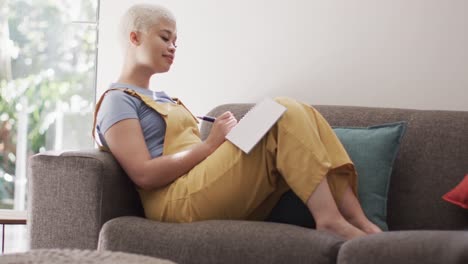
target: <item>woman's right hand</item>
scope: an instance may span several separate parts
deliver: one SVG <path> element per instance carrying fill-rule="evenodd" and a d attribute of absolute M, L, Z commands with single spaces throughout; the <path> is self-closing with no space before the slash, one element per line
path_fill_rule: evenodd
<path fill-rule="evenodd" d="M 230 130 L 238 123 L 235 117 L 229 110 L 217 117 L 215 121 L 212 126 L 210 133 L 205 142 L 213 151 L 219 147 L 225 140 L 226 135 L 230 132 Z"/>

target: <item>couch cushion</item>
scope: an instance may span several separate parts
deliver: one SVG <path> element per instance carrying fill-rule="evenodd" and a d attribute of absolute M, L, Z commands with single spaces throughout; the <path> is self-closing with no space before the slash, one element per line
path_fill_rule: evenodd
<path fill-rule="evenodd" d="M 447 201 L 457 205 L 463 208 L 468 209 L 468 173 L 463 180 L 454 188 L 444 195 L 443 198 Z"/>
<path fill-rule="evenodd" d="M 364 211 L 370 220 L 375 223 L 383 230 L 389 230 L 386 222 L 387 208 L 387 195 L 393 164 L 397 154 L 400 142 L 406 127 L 406 122 L 391 123 L 367 127 L 334 127 L 335 132 L 349 154 L 355 165 L 359 176 L 358 188 L 359 198 Z M 314 228 L 314 222 L 312 216 L 307 208 L 297 196 L 291 190 L 284 194 L 267 219 L 267 221 L 285 223 Z"/>
<path fill-rule="evenodd" d="M 468 211 L 443 201 L 440 197 L 457 184 L 468 170 L 468 132 L 468 111 L 448 111 L 381 108 L 340 106 L 322 106 L 316 107 L 333 126 L 366 126 L 388 122 L 406 121 L 408 125 L 405 135 L 402 140 L 399 153 L 395 161 L 388 194 L 387 221 L 390 230 L 431 229 L 463 229 L 468 227 Z"/>
<path fill-rule="evenodd" d="M 402 137 L 406 128 L 406 122 L 397 122 L 367 127 L 334 127 L 335 132 L 347 151 L 355 165 L 358 176 L 358 192 L 359 200 L 364 211 L 369 219 L 383 230 L 388 230 L 387 221 L 387 197 L 394 160 L 396 158 Z"/>
<path fill-rule="evenodd" d="M 396 231 L 381 233 L 351 240 L 344 243 L 339 252 L 337 264 L 342 264 L 388 264 L 402 263 L 409 264 L 439 264 L 443 263 L 458 264 L 463 264 L 468 263 L 468 231 Z"/>
<path fill-rule="evenodd" d="M 138 217 L 120 217 L 106 223 L 100 233 L 99 249 L 115 251 L 121 251 L 152 256 L 171 260 L 180 263 L 222 263 L 226 264 L 233 263 L 253 264 L 262 263 L 335 263 L 339 248 L 343 241 L 339 238 L 327 233 L 286 224 L 245 221 L 214 220 L 189 223 L 162 223 Z"/>

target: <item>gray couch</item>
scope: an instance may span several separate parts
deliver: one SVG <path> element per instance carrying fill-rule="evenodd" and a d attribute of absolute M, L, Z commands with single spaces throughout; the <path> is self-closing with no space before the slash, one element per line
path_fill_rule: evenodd
<path fill-rule="evenodd" d="M 306 227 L 310 216 L 291 193 L 286 194 L 270 218 L 284 223 L 216 220 L 182 224 L 162 223 L 144 219 L 138 196 L 131 182 L 110 154 L 93 150 L 67 151 L 59 153 L 48 152 L 31 157 L 29 164 L 29 207 L 28 218 L 31 248 L 57 248 L 102 249 L 148 255 L 167 259 L 180 263 L 338 263 L 342 264 L 361 263 L 468 263 L 468 211 L 442 200 L 441 196 L 455 186 L 468 171 L 468 112 L 456 111 L 429 111 L 402 109 L 337 106 L 315 106 L 332 125 L 365 126 L 405 120 L 409 124 L 395 163 L 390 185 L 388 205 L 388 224 L 391 231 L 345 242 L 338 237 Z M 215 116 L 229 108 L 238 117 L 242 116 L 251 104 L 231 104 L 217 107 L 208 114 Z M 202 133 L 205 137 L 210 127 L 206 123 L 202 127 Z"/>

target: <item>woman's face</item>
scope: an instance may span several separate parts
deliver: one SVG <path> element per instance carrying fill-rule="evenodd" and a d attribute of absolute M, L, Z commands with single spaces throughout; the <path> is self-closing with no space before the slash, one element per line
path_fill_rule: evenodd
<path fill-rule="evenodd" d="M 139 33 L 140 39 L 140 45 L 137 45 L 136 58 L 138 63 L 154 73 L 158 73 L 167 72 L 174 61 L 176 48 L 176 41 L 177 37 L 176 32 L 176 27 L 175 23 L 166 19 L 162 18 L 159 23 L 151 28 L 145 33 Z"/>

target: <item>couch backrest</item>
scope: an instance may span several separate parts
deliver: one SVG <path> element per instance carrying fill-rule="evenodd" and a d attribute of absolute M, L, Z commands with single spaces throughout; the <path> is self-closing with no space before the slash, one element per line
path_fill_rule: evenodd
<path fill-rule="evenodd" d="M 468 171 L 468 111 L 445 111 L 345 106 L 316 105 L 315 107 L 328 121 L 333 126 L 368 126 L 399 121 L 406 121 L 408 126 L 398 155 L 393 168 L 388 199 L 388 224 L 390 230 L 425 229 L 468 229 L 468 211 L 442 200 L 441 196 L 457 185 Z M 242 117 L 253 104 L 228 104 L 215 107 L 208 115 L 216 116 L 228 109 L 235 114 L 237 118 Z M 211 126 L 205 121 L 201 126 L 202 137 L 206 137 Z"/>

